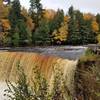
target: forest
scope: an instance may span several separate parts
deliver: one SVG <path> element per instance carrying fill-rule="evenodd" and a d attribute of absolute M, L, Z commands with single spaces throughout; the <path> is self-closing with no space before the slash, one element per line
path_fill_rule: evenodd
<path fill-rule="evenodd" d="M 44 9 L 44 7 L 40 0 L 30 0 L 30 5 L 29 9 L 24 8 L 21 4 L 20 0 L 0 0 L 0 100 L 100 100 L 100 44 L 100 28 L 100 13 L 95 14 L 82 12 L 79 10 L 74 8 L 74 6 L 70 6 L 67 12 L 62 9 L 54 10 L 56 9 Z M 89 47 L 89 44 L 93 44 L 97 47 L 93 49 L 94 48 Z M 19 48 L 25 49 L 21 51 Z M 5 48 L 8 47 L 8 50 Z"/>
<path fill-rule="evenodd" d="M 19 0 L 15 0 L 12 2 L 9 0 L 9 3 L 5 5 L 4 3 L 3 5 L 3 0 L 0 0 L 0 45 L 1 47 L 14 46 L 16 47 L 21 46 L 33 46 L 40 45 L 38 46 L 45 45 L 43 46 L 58 45 L 80 45 L 93 44 L 100 43 L 100 14 L 94 15 L 90 13 L 83 13 L 80 11 L 73 8 L 75 7 L 71 6 L 68 11 L 68 13 L 66 10 L 66 14 L 62 9 L 58 9 L 57 11 L 55 11 L 51 9 L 43 9 L 43 5 L 41 4 L 41 0 L 35 0 L 37 1 L 31 0 L 30 1 L 30 9 L 28 10 L 21 6 Z"/>

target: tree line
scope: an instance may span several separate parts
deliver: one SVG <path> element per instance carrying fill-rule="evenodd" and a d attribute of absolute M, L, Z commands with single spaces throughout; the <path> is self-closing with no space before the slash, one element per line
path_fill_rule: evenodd
<path fill-rule="evenodd" d="M 94 15 L 90 13 L 83 13 L 78 10 L 74 9 L 74 8 L 72 5 L 66 15 L 62 9 L 59 9 L 56 11 L 49 9 L 43 9 L 43 6 L 40 1 L 42 0 L 30 0 L 30 8 L 28 11 L 20 5 L 20 1 L 18 0 L 14 0 L 7 5 L 4 5 L 2 0 L 0 0 L 0 42 L 0 46 L 25 46 L 44 45 L 82 45 L 94 43 L 100 43 L 100 14 Z"/>

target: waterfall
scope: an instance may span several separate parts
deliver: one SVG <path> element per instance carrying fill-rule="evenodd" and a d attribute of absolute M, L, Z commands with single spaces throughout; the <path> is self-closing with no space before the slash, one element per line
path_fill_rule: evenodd
<path fill-rule="evenodd" d="M 76 68 L 77 61 L 72 60 L 64 59 L 58 57 L 43 55 L 35 53 L 13 52 L 0 52 L 0 81 L 3 82 L 7 79 L 8 79 L 13 82 L 15 82 L 17 79 L 17 73 L 16 75 L 17 66 L 16 68 L 18 61 L 19 63 L 19 65 L 23 67 L 24 71 L 27 76 L 28 79 L 30 80 L 32 74 L 32 70 L 34 65 L 38 65 L 36 66 L 39 67 L 40 71 L 43 73 L 47 80 L 51 83 L 53 76 L 53 69 L 54 67 L 58 67 L 62 69 L 64 78 L 65 78 L 66 82 L 67 85 L 70 91 L 73 91 L 74 86 L 73 85 L 74 75 Z"/>

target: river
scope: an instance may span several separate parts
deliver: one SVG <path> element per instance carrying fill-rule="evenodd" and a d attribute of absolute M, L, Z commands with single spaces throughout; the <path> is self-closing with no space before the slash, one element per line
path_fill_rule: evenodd
<path fill-rule="evenodd" d="M 39 53 L 43 55 L 49 55 L 56 56 L 60 57 L 64 59 L 74 60 L 78 60 L 82 55 L 84 55 L 85 52 L 87 48 L 86 47 L 78 46 L 63 46 L 61 47 L 49 47 L 39 48 L 41 47 L 30 48 L 24 47 L 26 48 L 12 48 L 14 49 L 8 48 L 2 48 L 1 47 L 0 52 L 2 52 L 2 53 L 6 51 L 15 52 L 16 51 L 17 52 L 21 52 L 19 51 L 24 52 L 30 52 L 28 53 L 33 52 Z M 7 87 L 5 82 L 0 82 L 0 100 L 9 100 L 7 98 L 3 96 L 4 92 L 4 91 Z"/>

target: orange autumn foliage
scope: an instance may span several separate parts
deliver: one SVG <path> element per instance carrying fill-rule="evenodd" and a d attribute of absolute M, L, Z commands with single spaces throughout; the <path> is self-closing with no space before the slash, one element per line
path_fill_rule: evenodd
<path fill-rule="evenodd" d="M 99 30 L 99 24 L 95 21 L 97 20 L 93 20 L 92 23 L 92 28 L 94 32 L 98 32 Z"/>
<path fill-rule="evenodd" d="M 93 15 L 89 13 L 85 13 L 84 16 L 83 14 L 84 20 L 89 20 L 94 18 L 94 15 Z"/>
<path fill-rule="evenodd" d="M 55 17 L 56 13 L 54 10 L 50 9 L 45 9 L 43 13 L 44 18 L 49 19 L 47 20 L 51 20 Z"/>
<path fill-rule="evenodd" d="M 10 23 L 8 19 L 1 19 L 1 21 L 4 31 L 6 31 L 10 29 L 11 27 L 10 28 Z"/>
<path fill-rule="evenodd" d="M 7 17 L 9 13 L 9 7 L 8 6 L 4 6 L 3 4 L 3 0 L 0 0 L 0 19 L 3 18 L 7 18 Z"/>

